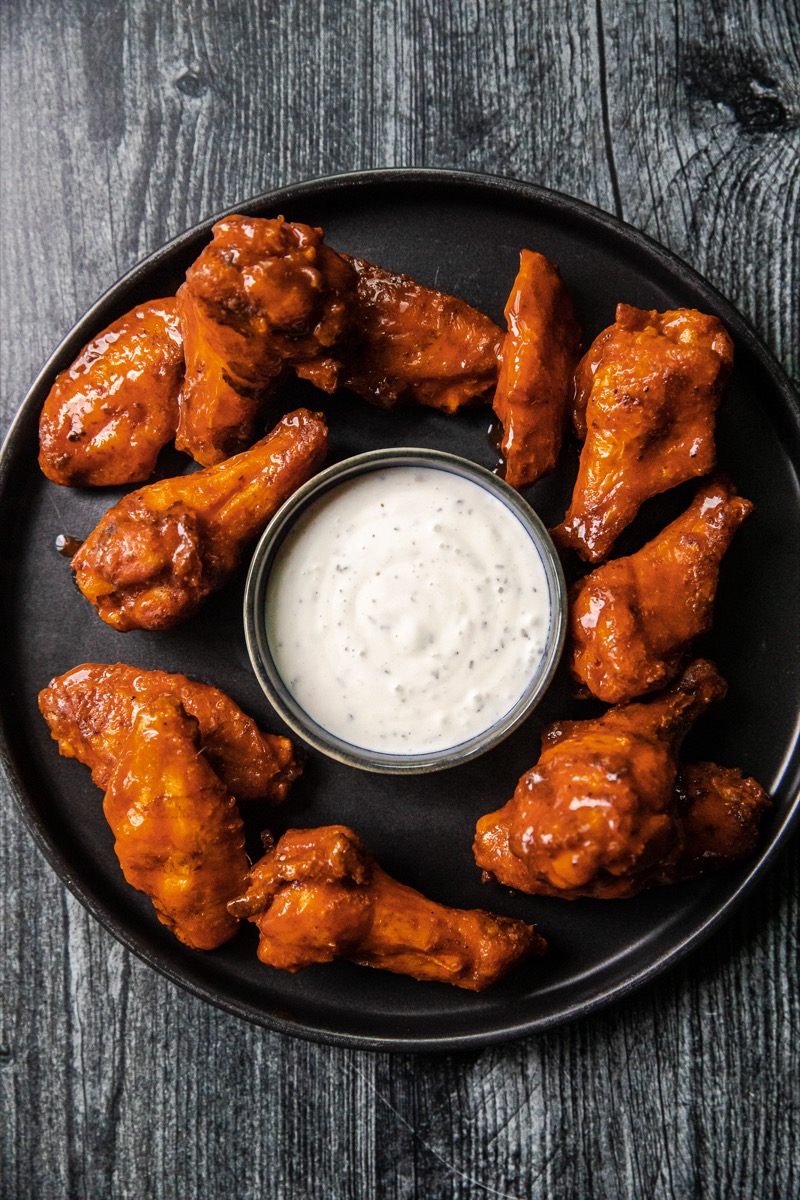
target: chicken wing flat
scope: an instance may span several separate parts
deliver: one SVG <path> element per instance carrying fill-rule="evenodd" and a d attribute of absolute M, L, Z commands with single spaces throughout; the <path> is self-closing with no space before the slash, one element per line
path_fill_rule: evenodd
<path fill-rule="evenodd" d="M 508 331 L 502 346 L 499 379 L 493 402 L 494 410 L 503 428 L 501 448 L 505 458 L 505 479 L 513 487 L 522 488 L 534 483 L 541 475 L 556 468 L 566 422 L 573 374 L 579 357 L 581 336 L 569 294 L 562 280 L 557 266 L 541 254 L 523 249 L 520 256 L 520 268 L 505 309 Z"/>
<path fill-rule="evenodd" d="M 175 698 L 198 724 L 202 750 L 217 775 L 239 801 L 283 802 L 293 782 L 303 772 L 288 738 L 264 733 L 221 689 L 190 679 L 184 675 L 137 668 L 126 664 L 103 664 L 85 663 L 56 678 L 39 695 L 39 707 L 63 756 L 74 758 L 90 768 L 94 783 L 104 791 L 141 707 L 165 695 Z"/>
<path fill-rule="evenodd" d="M 675 863 L 681 850 L 682 834 L 674 797 L 678 748 L 690 725 L 714 701 L 723 698 L 727 687 L 711 663 L 697 659 L 670 688 L 646 702 L 614 707 L 598 719 L 566 722 L 546 730 L 539 762 L 521 778 L 511 801 L 502 809 L 479 820 L 474 847 L 477 865 L 501 882 L 529 893 L 572 898 L 580 897 L 613 898 L 633 895 L 651 882 L 654 868 Z"/>
<path fill-rule="evenodd" d="M 608 703 L 624 703 L 673 679 L 691 640 L 710 628 L 720 564 L 737 528 L 753 509 L 753 504 L 737 495 L 727 482 L 719 478 L 702 486 L 688 509 L 636 554 L 602 565 L 574 586 L 570 599 L 569 626 L 572 642 L 571 672 L 594 696 Z"/>
<path fill-rule="evenodd" d="M 144 481 L 152 475 L 160 449 L 174 437 L 178 422 L 178 397 L 184 373 L 183 341 L 180 333 L 176 298 L 148 302 L 132 310 L 93 339 L 68 369 L 58 376 L 44 404 L 40 420 L 40 468 L 53 483 L 70 486 L 109 486 Z"/>
<path fill-rule="evenodd" d="M 603 332 L 588 351 L 577 372 L 576 427 L 586 435 L 571 503 L 562 523 L 552 533 L 558 543 L 575 549 L 586 561 L 602 562 L 623 529 L 633 520 L 644 501 L 688 479 L 709 473 L 715 462 L 714 428 L 716 410 L 732 363 L 733 345 L 721 322 L 715 318 L 686 308 L 658 314 L 619 304 L 614 326 Z"/>
<path fill-rule="evenodd" d="M 115 850 L 127 882 L 150 897 L 159 919 L 183 942 L 194 949 L 211 950 L 231 939 L 239 923 L 227 910 L 227 902 L 245 887 L 249 863 L 244 850 L 244 831 L 236 802 L 202 754 L 197 724 L 174 697 L 162 696 L 141 705 L 108 783 L 103 809 L 115 837 Z"/>
<path fill-rule="evenodd" d="M 187 272 L 186 282 L 178 292 L 186 359 L 186 377 L 180 400 L 180 419 L 176 444 L 204 465 L 215 464 L 252 444 L 254 424 L 267 397 L 288 368 L 328 393 L 336 389 L 341 371 L 340 347 L 352 340 L 357 278 L 351 264 L 323 243 L 322 230 L 277 219 L 231 216 L 214 225 L 214 238 Z"/>
<path fill-rule="evenodd" d="M 207 595 L 221 587 L 234 571 L 246 546 L 262 531 L 277 508 L 322 465 L 327 449 L 327 429 L 322 416 L 300 409 L 284 417 L 272 432 L 249 450 L 221 464 L 177 478 L 160 481 L 127 495 L 104 516 L 71 561 L 78 585 L 104 622 L 118 631 L 170 629 L 192 615 Z"/>
<path fill-rule="evenodd" d="M 497 383 L 499 355 L 504 334 L 495 323 L 463 301 L 418 284 L 408 276 L 395 274 L 360 259 L 351 259 L 358 281 L 356 321 L 361 337 L 347 364 L 341 383 L 372 403 L 387 409 L 401 403 L 417 403 L 453 413 L 466 406 L 488 402 Z"/>
<path fill-rule="evenodd" d="M 525 922 L 476 910 L 458 910 L 435 903 L 385 874 L 354 832 L 343 825 L 288 831 L 251 870 L 246 892 L 228 904 L 233 916 L 250 918 L 260 930 L 258 958 L 271 966 L 291 971 L 343 957 L 354 962 L 426 980 L 445 982 L 477 992 L 497 981 L 528 955 L 545 953 L 547 943 Z"/>

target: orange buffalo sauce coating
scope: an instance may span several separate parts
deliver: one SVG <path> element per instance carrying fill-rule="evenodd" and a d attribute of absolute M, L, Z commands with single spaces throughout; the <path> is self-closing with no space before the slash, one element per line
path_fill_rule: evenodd
<path fill-rule="evenodd" d="M 569 621 L 572 675 L 596 697 L 608 703 L 623 703 L 662 685 L 676 675 L 690 641 L 710 628 L 720 563 L 739 525 L 753 509 L 751 502 L 738 496 L 725 480 L 717 479 L 702 486 L 687 510 L 637 553 L 602 565 L 575 585 L 570 594 Z"/>
<path fill-rule="evenodd" d="M 213 238 L 190 268 L 178 295 L 182 330 L 185 341 L 186 377 L 180 398 L 180 419 L 176 444 L 204 465 L 216 464 L 251 444 L 258 414 L 285 372 L 290 370 L 325 391 L 332 392 L 340 381 L 342 352 L 352 340 L 357 276 L 349 262 L 324 243 L 322 230 L 278 218 L 268 219 L 232 215 L 214 225 Z"/>
<path fill-rule="evenodd" d="M 458 910 L 434 902 L 385 874 L 354 832 L 345 826 L 332 825 L 310 830 L 289 830 L 251 870 L 247 890 L 227 906 L 233 915 L 253 920 L 260 932 L 258 958 L 271 966 L 291 971 L 343 957 L 360 964 L 481 992 L 531 954 L 543 954 L 547 943 L 525 922 L 476 910 Z"/>
<path fill-rule="evenodd" d="M 505 479 L 514 488 L 524 488 L 556 466 L 566 424 L 573 374 L 580 352 L 580 329 L 575 318 L 572 302 L 557 266 L 541 254 L 523 249 L 520 256 L 520 268 L 505 309 L 508 331 L 502 346 L 499 377 L 493 403 L 494 410 L 503 428 L 501 448 L 505 458 Z"/>
<path fill-rule="evenodd" d="M 463 301 L 420 284 L 408 276 L 396 274 L 360 259 L 349 259 L 357 275 L 357 297 L 353 316 L 358 335 L 341 380 L 342 384 L 374 404 L 388 409 L 402 403 L 417 403 L 451 413 L 470 406 L 487 402 L 496 384 L 502 332 L 494 322 Z"/>
<path fill-rule="evenodd" d="M 681 852 L 675 864 L 657 878 L 656 882 L 665 883 L 694 878 L 721 869 L 754 853 L 757 846 L 760 821 L 772 805 L 770 798 L 754 779 L 744 777 L 739 769 L 723 767 L 714 763 L 702 762 L 681 765 L 676 787 L 676 799 L 683 836 Z"/>
<path fill-rule="evenodd" d="M 646 702 L 615 706 L 598 719 L 564 722 L 544 732 L 542 753 L 536 765 L 521 778 L 512 799 L 501 809 L 482 818 L 477 825 L 474 849 L 477 865 L 500 882 L 530 893 L 566 897 L 616 898 L 633 895 L 656 882 L 666 882 L 682 851 L 684 838 L 680 809 L 675 792 L 678 747 L 693 722 L 715 701 L 724 697 L 727 687 L 711 663 L 697 659 L 672 686 Z"/>
<path fill-rule="evenodd" d="M 615 324 L 599 335 L 580 363 L 576 375 L 575 427 L 585 438 L 571 503 L 562 523 L 551 532 L 561 546 L 574 548 L 586 561 L 599 562 L 607 556 L 620 532 L 633 520 L 644 501 L 691 478 L 707 474 L 715 466 L 715 415 L 733 359 L 732 342 L 719 319 L 687 308 L 660 313 L 618 304 Z"/>
<path fill-rule="evenodd" d="M 225 785 L 239 800 L 282 803 L 302 768 L 296 760 L 290 739 L 264 733 L 222 690 L 179 674 L 140 669 L 126 664 L 103 664 L 85 663 L 56 678 L 39 694 L 39 707 L 63 756 L 77 759 L 90 768 L 95 784 L 104 790 L 141 708 L 163 695 L 174 697 L 198 724 L 200 742 L 204 754 Z"/>
<path fill-rule="evenodd" d="M 105 515 L 71 561 L 79 588 L 105 622 L 120 632 L 136 629 L 160 630 L 171 628 L 193 615 L 206 596 L 221 587 L 234 572 L 246 548 L 264 528 L 281 503 L 322 466 L 327 450 L 327 428 L 321 415 L 302 409 L 284 416 L 272 432 L 252 448 L 220 464 L 183 476 L 157 482 L 127 495 Z"/>
<path fill-rule="evenodd" d="M 103 809 L 115 837 L 115 850 L 127 882 L 150 897 L 159 919 L 183 942 L 194 949 L 210 950 L 231 939 L 239 923 L 227 910 L 226 903 L 244 887 L 248 867 L 242 822 L 234 798 L 202 755 L 197 723 L 173 696 L 161 696 L 141 706 L 109 779 Z"/>
<path fill-rule="evenodd" d="M 40 468 L 52 482 L 69 486 L 109 486 L 144 481 L 152 475 L 160 449 L 174 437 L 178 421 L 178 397 L 184 373 L 183 343 L 179 326 L 177 300 L 170 298 L 145 302 L 112 324 L 86 345 L 72 365 L 58 376 L 44 404 L 40 420 Z"/>

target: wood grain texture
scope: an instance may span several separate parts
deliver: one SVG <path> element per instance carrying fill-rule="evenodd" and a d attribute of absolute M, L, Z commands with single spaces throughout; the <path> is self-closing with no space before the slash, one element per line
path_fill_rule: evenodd
<path fill-rule="evenodd" d="M 535 4 L 470 0 L 5 0 L 0 9 L 2 268 L 0 366 L 4 430 L 46 355 L 90 302 L 135 261 L 196 221 L 255 192 L 320 174 L 380 165 L 462 166 L 529 179 L 591 201 L 650 233 L 697 267 L 742 309 L 795 378 L 800 370 L 797 288 L 800 245 L 800 9 L 784 0 L 741 5 L 689 0 L 544 0 Z M 180 992 L 129 955 L 68 894 L 36 850 L 4 790 L 0 844 L 2 903 L 0 1196 L 18 1199 L 198 1197 L 423 1200 L 495 1196 L 563 1198 L 796 1197 L 800 1192 L 797 841 L 734 921 L 683 966 L 609 1011 L 535 1039 L 477 1053 L 436 1057 L 361 1053 L 310 1045 L 250 1027 Z"/>

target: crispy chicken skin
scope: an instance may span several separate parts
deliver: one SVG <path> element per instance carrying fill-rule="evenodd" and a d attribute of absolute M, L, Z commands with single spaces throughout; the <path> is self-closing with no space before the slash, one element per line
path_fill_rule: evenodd
<path fill-rule="evenodd" d="M 227 901 L 245 886 L 249 864 L 244 849 L 244 831 L 236 802 L 202 754 L 197 723 L 173 696 L 160 696 L 142 705 L 109 779 L 103 809 L 115 837 L 115 850 L 127 882 L 150 897 L 159 919 L 183 942 L 194 949 L 210 950 L 231 939 L 239 923 L 227 910 Z"/>
<path fill-rule="evenodd" d="M 732 363 L 733 343 L 717 318 L 684 308 L 658 314 L 619 304 L 614 325 L 599 335 L 578 367 L 574 418 L 577 431 L 586 433 L 572 500 L 563 522 L 553 530 L 554 539 L 562 546 L 574 548 L 586 561 L 602 562 L 623 529 L 633 520 L 644 501 L 688 479 L 709 473 L 715 464 L 714 426 L 716 410 Z"/>
<path fill-rule="evenodd" d="M 360 259 L 348 259 L 357 272 L 358 288 L 355 321 L 361 337 L 348 362 L 342 384 L 379 407 L 390 408 L 402 403 L 417 403 L 453 413 L 466 406 L 488 402 L 497 382 L 499 353 L 504 334 L 495 323 L 463 301 L 424 286 L 405 275 L 397 275 Z"/>
<path fill-rule="evenodd" d="M 678 748 L 691 724 L 713 702 L 725 696 L 726 686 L 711 663 L 696 659 L 671 687 L 645 702 L 613 707 L 599 719 L 564 722 L 545 731 L 539 762 L 521 778 L 511 801 L 502 809 L 479 820 L 474 847 L 477 865 L 501 882 L 529 893 L 565 897 L 618 898 L 632 895 L 654 882 L 654 873 L 677 862 L 682 848 L 682 832 L 675 797 Z"/>
<path fill-rule="evenodd" d="M 581 337 L 570 297 L 556 265 L 540 254 L 523 248 L 520 257 L 520 267 L 505 309 L 508 332 L 502 346 L 499 379 L 493 402 L 494 410 L 503 428 L 501 449 L 505 457 L 505 479 L 513 487 L 522 488 L 534 483 L 541 475 L 556 468 L 568 412 L 573 373 L 579 358 Z"/>
<path fill-rule="evenodd" d="M 739 497 L 725 480 L 717 479 L 703 485 L 687 510 L 637 553 L 602 565 L 574 586 L 570 595 L 569 627 L 572 645 L 570 668 L 574 677 L 596 697 L 608 703 L 624 703 L 673 679 L 691 640 L 710 628 L 720 564 L 736 530 L 753 508 L 752 502 Z"/>
<path fill-rule="evenodd" d="M 223 585 L 234 571 L 246 546 L 260 533 L 279 506 L 304 482 L 322 466 L 327 449 L 327 428 L 321 415 L 300 409 L 282 418 L 273 431 L 252 448 L 216 466 L 150 485 L 126 496 L 105 515 L 71 561 L 79 587 L 105 622 L 121 633 L 134 629 L 167 630 L 191 616 L 206 596 Z"/>
<path fill-rule="evenodd" d="M 267 219 L 233 215 L 214 225 L 213 239 L 190 268 L 178 294 L 186 358 L 186 377 L 180 400 L 180 420 L 176 445 L 205 465 L 216 464 L 251 444 L 255 422 L 266 398 L 288 368 L 328 393 L 336 389 L 341 371 L 341 347 L 352 340 L 357 277 L 350 263 L 323 243 L 323 230 L 285 221 L 283 217 Z"/>
<path fill-rule="evenodd" d="M 174 697 L 198 724 L 202 752 L 227 788 L 241 801 L 264 800 L 274 804 L 286 800 L 292 782 L 301 774 L 302 766 L 295 760 L 292 742 L 283 736 L 266 734 L 219 688 L 160 670 L 144 670 L 123 663 L 105 664 L 85 663 L 56 678 L 39 695 L 39 707 L 63 756 L 76 759 L 90 768 L 95 784 L 104 790 L 141 707 L 164 695 Z"/>
<path fill-rule="evenodd" d="M 352 829 L 334 825 L 308 830 L 289 830 L 251 870 L 247 891 L 227 905 L 233 916 L 252 919 L 260 931 L 258 958 L 271 966 L 291 971 L 343 957 L 360 964 L 445 983 L 479 992 L 506 975 L 523 958 L 546 951 L 546 942 L 525 922 L 476 910 L 458 910 L 435 903 L 385 874 Z"/>
<path fill-rule="evenodd" d="M 143 303 L 105 329 L 85 347 L 72 365 L 58 376 L 44 404 L 40 420 L 40 468 L 53 483 L 74 487 L 120 485 L 147 480 L 152 475 L 160 449 L 174 437 L 178 422 L 178 397 L 184 373 L 183 343 L 179 326 L 177 300 L 172 298 Z"/>

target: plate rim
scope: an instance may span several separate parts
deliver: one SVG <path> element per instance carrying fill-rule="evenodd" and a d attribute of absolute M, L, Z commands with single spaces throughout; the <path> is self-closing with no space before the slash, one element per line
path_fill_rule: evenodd
<path fill-rule="evenodd" d="M 207 236 L 215 222 L 235 212 L 250 214 L 319 195 L 390 184 L 439 184 L 501 194 L 576 218 L 602 230 L 629 251 L 638 247 L 668 272 L 684 280 L 705 297 L 737 339 L 743 343 L 769 377 L 784 403 L 775 407 L 789 424 L 793 444 L 785 447 L 796 468 L 800 463 L 800 399 L 786 371 L 758 334 L 752 324 L 717 288 L 682 258 L 634 226 L 592 204 L 547 187 L 506 176 L 462 170 L 404 166 L 372 169 L 315 177 L 259 193 L 192 226 L 145 256 L 101 293 L 70 328 L 38 372 L 11 423 L 0 449 L 0 508 L 4 504 L 15 444 L 23 425 L 38 413 L 43 386 L 75 358 L 104 312 L 163 261 L 202 236 Z M 58 846 L 32 805 L 17 769 L 4 715 L 0 710 L 0 769 L 25 825 L 50 866 L 76 899 L 114 938 L 153 969 L 194 996 L 230 1014 L 276 1032 L 323 1044 L 378 1051 L 419 1052 L 450 1052 L 483 1048 L 539 1033 L 607 1008 L 639 989 L 693 951 L 733 915 L 756 884 L 770 870 L 791 839 L 800 809 L 800 790 L 796 791 L 770 841 L 732 893 L 698 926 L 628 978 L 550 1014 L 505 1025 L 500 1029 L 452 1035 L 363 1035 L 316 1026 L 306 1018 L 302 1024 L 260 1008 L 245 999 L 231 1000 L 215 993 L 212 986 L 188 977 L 150 946 L 148 938 L 123 926 L 94 889 L 60 857 Z M 789 788 L 800 783 L 800 741 L 796 741 L 787 757 L 785 770 L 790 776 Z"/>

